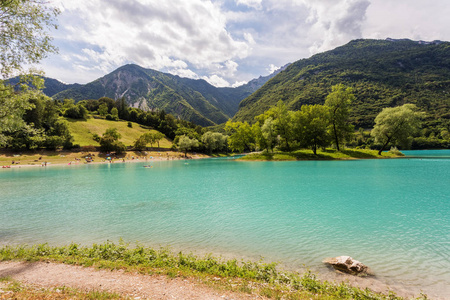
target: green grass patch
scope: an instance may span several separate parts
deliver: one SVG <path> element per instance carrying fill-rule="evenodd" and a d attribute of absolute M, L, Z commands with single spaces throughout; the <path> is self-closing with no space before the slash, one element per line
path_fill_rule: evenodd
<path fill-rule="evenodd" d="M 391 158 L 402 157 L 402 154 L 387 152 L 382 152 L 382 156 L 378 155 L 378 150 L 360 149 L 346 149 L 339 151 L 332 149 L 318 150 L 316 155 L 312 150 L 306 149 L 302 149 L 290 152 L 279 152 L 281 151 L 269 152 L 265 151 L 258 153 L 251 153 L 239 159 L 239 160 L 250 161 L 284 161 L 307 160 L 338 160 L 361 159 L 368 159 Z"/>
<path fill-rule="evenodd" d="M 121 140 L 126 146 L 132 146 L 135 140 L 144 133 L 157 132 L 157 131 L 136 123 L 132 122 L 132 128 L 128 127 L 128 121 L 113 121 L 91 117 L 86 120 L 66 119 L 69 123 L 69 128 L 71 133 L 74 138 L 74 144 L 78 144 L 81 146 L 89 146 L 87 145 L 100 146 L 93 138 L 93 134 L 97 134 L 100 136 L 109 128 L 116 128 L 122 137 Z M 165 138 L 160 141 L 160 148 L 169 148 L 172 146 L 172 142 Z M 157 143 L 152 145 L 156 147 Z"/>
<path fill-rule="evenodd" d="M 85 247 L 75 244 L 58 247 L 53 247 L 46 244 L 31 246 L 6 246 L 0 249 L 0 260 L 24 260 L 31 261 L 46 260 L 100 268 L 115 269 L 121 269 L 129 271 L 137 271 L 144 274 L 164 274 L 170 277 L 194 277 L 199 279 L 203 282 L 220 289 L 227 289 L 239 292 L 250 293 L 256 293 L 272 298 L 301 299 L 307 298 L 316 299 L 402 299 L 392 294 L 386 295 L 375 293 L 367 289 L 354 288 L 346 284 L 338 284 L 318 280 L 315 275 L 309 272 L 303 274 L 278 270 L 275 263 L 254 262 L 248 261 L 226 260 L 208 255 L 204 257 L 198 257 L 191 253 L 187 254 L 180 252 L 174 253 L 167 248 L 155 249 L 139 245 L 131 247 L 121 241 L 117 244 L 111 242 Z"/>

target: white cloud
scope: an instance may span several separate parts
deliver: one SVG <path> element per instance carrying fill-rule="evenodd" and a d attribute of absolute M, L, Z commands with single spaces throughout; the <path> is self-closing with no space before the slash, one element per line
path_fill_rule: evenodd
<path fill-rule="evenodd" d="M 242 5 L 243 5 L 257 9 L 261 9 L 262 7 L 261 2 L 262 4 L 262 0 L 236 0 L 236 3 Z"/>
<path fill-rule="evenodd" d="M 229 87 L 230 85 L 230 83 L 223 78 L 216 75 L 211 75 L 213 76 L 204 76 L 201 78 L 205 80 L 209 83 L 217 87 Z"/>
<path fill-rule="evenodd" d="M 235 83 L 230 86 L 233 87 L 238 87 L 243 85 L 249 82 L 245 81 L 236 81 Z"/>
<path fill-rule="evenodd" d="M 370 0 L 341 0 L 337 1 L 331 0 L 316 1 L 310 0 L 303 0 L 303 2 L 309 10 L 309 16 L 307 21 L 311 26 L 309 33 L 310 41 L 317 37 L 321 37 L 320 39 L 316 39 L 309 48 L 311 54 L 324 51 L 329 50 L 345 43 L 352 39 L 361 38 L 362 34 L 361 28 L 366 18 L 366 12 L 370 4 Z"/>
<path fill-rule="evenodd" d="M 268 73 L 271 74 L 278 70 L 280 68 L 272 64 L 270 64 L 268 69 L 266 69 L 270 72 Z"/>
<path fill-rule="evenodd" d="M 198 74 L 197 74 L 191 70 L 183 68 L 180 68 L 176 69 L 169 69 L 168 72 L 169 73 L 173 75 L 177 75 L 181 77 L 193 79 L 199 79 L 199 78 Z"/>
<path fill-rule="evenodd" d="M 55 43 L 60 49 L 60 55 L 51 57 L 43 62 L 48 74 L 68 82 L 74 82 L 75 78 L 83 83 L 97 78 L 126 63 L 135 63 L 144 67 L 167 71 L 180 76 L 192 78 L 204 78 L 212 83 L 223 86 L 230 83 L 239 84 L 273 71 L 275 67 L 307 57 L 315 53 L 335 48 L 357 38 L 404 38 L 428 40 L 450 40 L 450 7 L 447 0 L 424 1 L 420 0 L 205 0 L 137 0 L 133 1 L 117 0 L 53 0 L 63 9 L 60 18 L 60 29 L 54 33 Z"/>
<path fill-rule="evenodd" d="M 194 68 L 201 69 L 208 73 L 210 69 L 216 70 L 217 65 L 227 64 L 235 59 L 241 59 L 247 56 L 250 50 L 247 40 L 240 41 L 233 38 L 226 28 L 226 19 L 219 7 L 210 1 L 198 0 L 173 0 L 169 1 L 151 0 L 141 0 L 128 2 L 120 0 L 58 0 L 63 13 L 60 17 L 61 28 L 65 31 L 57 36 L 56 40 L 62 43 L 76 43 L 85 45 L 81 55 L 78 49 L 71 53 L 62 53 L 77 62 L 86 65 L 94 63 L 109 71 L 125 63 L 132 62 L 145 67 L 159 70 L 163 68 L 185 69 L 188 64 Z M 230 71 L 235 71 L 232 66 L 225 66 L 223 70 Z M 88 62 L 85 57 L 89 58 Z"/>
<path fill-rule="evenodd" d="M 367 12 L 367 20 L 362 29 L 364 37 L 371 38 L 384 38 L 388 37 L 395 38 L 409 38 L 415 40 L 425 40 L 430 41 L 438 39 L 447 41 L 450 40 L 450 24 L 448 16 L 450 15 L 450 5 L 448 5 L 448 0 L 435 0 L 431 1 L 411 0 L 399 0 L 395 1 L 380 0 L 373 1 Z"/>

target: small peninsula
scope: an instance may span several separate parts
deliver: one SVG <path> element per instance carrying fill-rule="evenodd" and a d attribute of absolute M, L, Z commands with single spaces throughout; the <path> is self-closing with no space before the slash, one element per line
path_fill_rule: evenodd
<path fill-rule="evenodd" d="M 341 152 L 334 149 L 317 150 L 317 154 L 314 154 L 312 150 L 303 149 L 298 151 L 286 152 L 277 151 L 273 152 L 267 152 L 267 151 L 251 153 L 239 158 L 240 161 L 285 161 L 308 160 L 341 160 L 364 159 L 375 159 L 398 158 L 405 156 L 399 151 L 382 152 L 379 156 L 377 150 L 363 149 L 341 149 Z"/>

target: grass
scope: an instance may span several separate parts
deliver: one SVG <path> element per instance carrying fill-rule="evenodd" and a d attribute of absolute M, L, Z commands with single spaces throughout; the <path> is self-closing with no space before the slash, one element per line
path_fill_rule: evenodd
<path fill-rule="evenodd" d="M 251 153 L 239 159 L 239 160 L 258 161 L 283 161 L 306 160 L 338 160 L 361 159 L 368 159 L 391 158 L 401 157 L 401 155 L 383 151 L 380 157 L 377 150 L 361 149 L 344 149 L 340 151 L 333 149 L 318 150 L 316 156 L 311 149 L 304 149 L 290 152 L 279 152 L 281 151 L 269 152 L 265 151 L 258 153 Z"/>
<path fill-rule="evenodd" d="M 302 274 L 278 270 L 275 263 L 251 262 L 247 261 L 225 260 L 208 255 L 204 257 L 198 257 L 192 254 L 174 253 L 165 247 L 157 250 L 139 245 L 131 247 L 121 241 L 117 244 L 110 242 L 102 244 L 95 244 L 90 247 L 83 247 L 77 244 L 72 244 L 67 246 L 53 247 L 46 244 L 31 246 L 6 246 L 0 249 L 0 260 L 52 261 L 84 266 L 102 268 L 114 270 L 119 269 L 147 274 L 162 274 L 172 277 L 189 277 L 198 279 L 202 283 L 220 290 L 229 290 L 237 292 L 257 294 L 275 299 L 355 299 L 380 300 L 385 299 L 394 300 L 403 299 L 391 293 L 387 295 L 376 293 L 368 289 L 355 288 L 343 283 L 339 284 L 318 280 L 315 275 L 309 272 Z"/>
<path fill-rule="evenodd" d="M 116 293 L 105 292 L 101 291 L 91 291 L 87 292 L 67 287 L 61 287 L 49 288 L 47 289 L 34 287 L 22 284 L 8 277 L 0 278 L 0 283 L 2 283 L 0 291 L 0 299 L 33 299 L 37 300 L 52 299 L 59 299 L 63 300 L 68 299 L 95 299 L 99 300 L 114 299 L 130 299 L 129 297 L 125 297 Z"/>
<path fill-rule="evenodd" d="M 127 146 L 131 146 L 138 137 L 144 133 L 153 132 L 157 132 L 157 131 L 136 123 L 132 122 L 132 128 L 128 127 L 128 122 L 123 120 L 117 121 L 113 121 L 91 117 L 86 120 L 67 119 L 70 131 L 74 138 L 74 144 L 78 144 L 81 146 L 89 146 L 87 145 L 100 146 L 93 138 L 93 134 L 98 134 L 100 137 L 108 128 L 115 127 L 122 136 L 121 141 Z M 173 143 L 166 138 L 160 141 L 160 148 L 170 148 Z M 154 144 L 155 148 L 158 145 Z"/>

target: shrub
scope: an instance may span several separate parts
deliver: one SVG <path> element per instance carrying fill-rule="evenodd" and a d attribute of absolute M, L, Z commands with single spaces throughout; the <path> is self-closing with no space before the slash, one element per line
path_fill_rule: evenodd
<path fill-rule="evenodd" d="M 390 148 L 389 153 L 400 156 L 404 156 L 404 154 L 400 151 L 399 151 L 397 147 L 393 146 L 395 147 L 391 147 L 391 150 Z"/>

